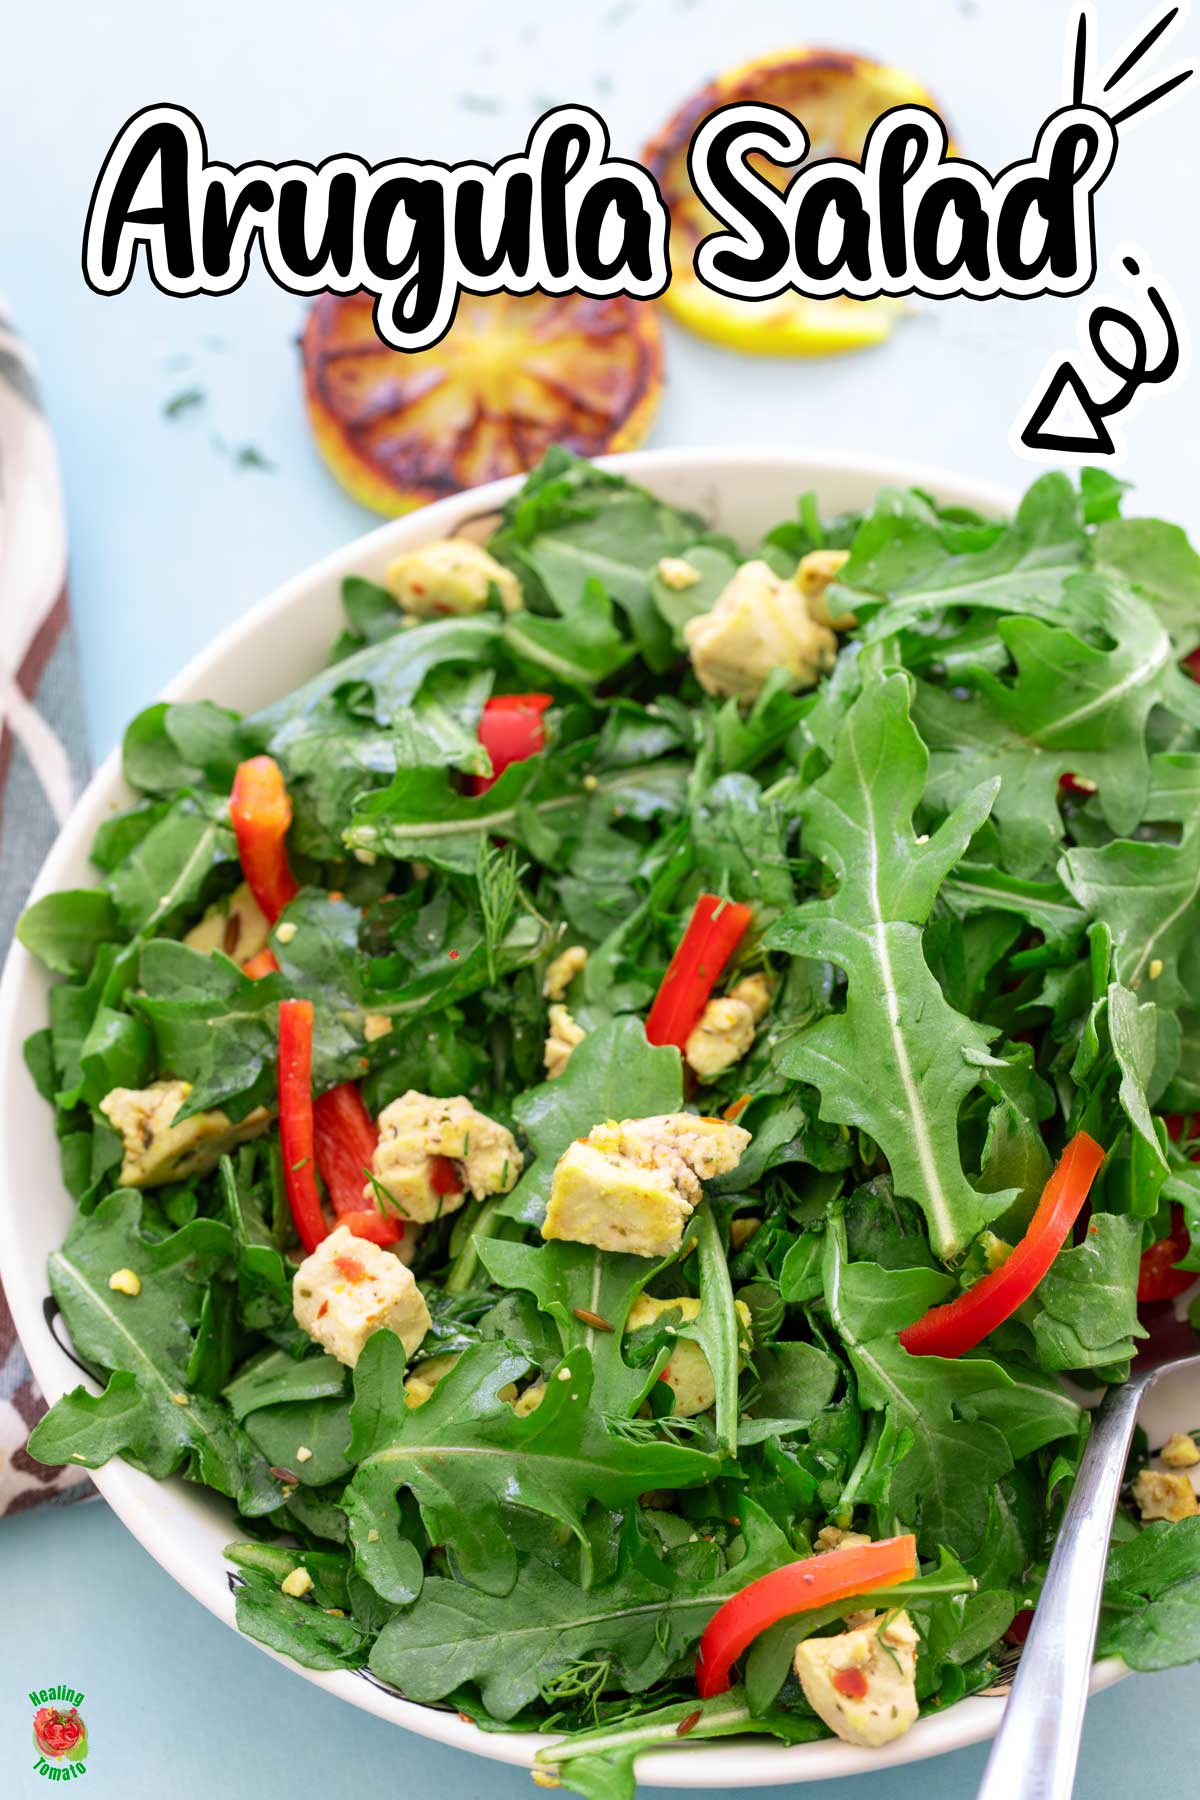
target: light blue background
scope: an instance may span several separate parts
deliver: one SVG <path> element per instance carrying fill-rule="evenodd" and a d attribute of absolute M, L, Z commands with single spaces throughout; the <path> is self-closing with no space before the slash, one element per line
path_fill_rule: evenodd
<path fill-rule="evenodd" d="M 588 100 L 607 116 L 618 152 L 633 155 L 669 108 L 714 70 L 762 52 L 808 41 L 860 49 L 916 70 L 943 104 L 962 148 L 993 169 L 1027 150 L 1033 129 L 1060 98 L 1063 0 L 841 0 L 836 9 L 781 0 L 600 0 L 600 4 L 285 0 L 114 0 L 101 8 L 70 0 L 9 22 L 0 72 L 0 284 L 42 362 L 45 398 L 61 445 L 70 524 L 73 590 L 92 750 L 107 751 L 124 723 L 211 634 L 274 585 L 371 523 L 326 477 L 305 431 L 295 339 L 303 310 L 257 273 L 227 300 L 166 301 L 140 276 L 119 300 L 91 296 L 78 272 L 82 226 L 92 182 L 111 139 L 130 112 L 156 100 L 184 102 L 202 118 L 213 155 L 229 162 L 334 153 L 494 158 L 519 146 L 535 115 L 556 100 Z M 426 1744 L 326 1698 L 220 1626 L 167 1579 L 101 1504 L 7 1521 L 0 1529 L 0 1792 L 45 1794 L 30 1766 L 28 1688 L 67 1681 L 83 1689 L 94 1748 L 85 1791 L 99 1795 L 255 1798 L 265 1792 L 392 1793 L 460 1800 L 531 1793 L 529 1777 Z M 884 350 L 817 364 L 752 361 L 669 331 L 667 392 L 652 442 L 850 449 L 947 466 L 1015 486 L 1032 474 L 1006 447 L 1011 422 L 1048 356 L 1072 347 L 1076 302 L 919 304 Z M 1195 230 L 1197 100 L 1192 98 L 1128 134 L 1097 206 L 1102 259 L 1131 240 L 1173 286 L 1186 318 L 1200 317 L 1200 247 Z M 1193 1786 L 1200 1747 L 1200 1674 L 1184 1671 L 1129 1681 L 1091 1705 L 1077 1792 L 1093 1800 Z M 1198 527 L 1195 383 L 1149 397 L 1127 429 L 1139 505 Z M 935 1800 L 974 1792 L 982 1750 L 837 1787 L 838 1800 Z M 1144 0 L 1102 0 L 1100 37 L 1107 61 L 1144 15 Z M 205 390 L 205 406 L 169 422 L 163 404 L 192 386 Z M 250 444 L 271 461 L 270 472 L 237 467 L 232 452 Z M 1200 26 L 1191 25 L 1182 42 L 1200 54 Z"/>

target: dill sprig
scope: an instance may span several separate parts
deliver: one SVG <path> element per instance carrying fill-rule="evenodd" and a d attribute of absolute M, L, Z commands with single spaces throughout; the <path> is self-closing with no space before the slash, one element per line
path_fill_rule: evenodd
<path fill-rule="evenodd" d="M 510 927 L 520 894 L 520 881 L 526 865 L 518 865 L 516 852 L 512 845 L 498 846 L 481 833 L 478 842 L 476 876 L 490 981 L 494 983 L 497 975 L 496 954 Z"/>

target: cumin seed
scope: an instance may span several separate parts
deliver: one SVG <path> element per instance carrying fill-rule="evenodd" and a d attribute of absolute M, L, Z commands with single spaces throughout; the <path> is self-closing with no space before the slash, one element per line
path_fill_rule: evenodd
<path fill-rule="evenodd" d="M 585 1308 L 575 1307 L 573 1311 L 575 1317 L 589 1327 L 606 1332 L 612 1332 L 614 1328 L 611 1323 L 598 1314 Z"/>
<path fill-rule="evenodd" d="M 702 1711 L 698 1709 L 683 1718 L 676 1727 L 675 1736 L 682 1737 L 688 1735 L 702 1719 Z"/>

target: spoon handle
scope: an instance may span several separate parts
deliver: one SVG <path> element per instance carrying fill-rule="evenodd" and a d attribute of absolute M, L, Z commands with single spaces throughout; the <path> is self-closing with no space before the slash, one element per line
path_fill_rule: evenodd
<path fill-rule="evenodd" d="M 1089 1686 L 1105 1564 L 1125 1464 L 1144 1383 L 1134 1380 L 1111 1390 L 1093 1417 L 1092 1431 L 1064 1517 L 1031 1628 L 978 1793 L 979 1800 L 1070 1800 Z"/>

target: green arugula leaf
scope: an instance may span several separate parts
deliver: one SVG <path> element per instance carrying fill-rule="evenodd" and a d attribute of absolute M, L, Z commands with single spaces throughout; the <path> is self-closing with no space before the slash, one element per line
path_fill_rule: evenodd
<path fill-rule="evenodd" d="M 415 1495 L 432 1542 L 446 1545 L 461 1576 L 489 1594 L 507 1594 L 517 1577 L 517 1559 L 504 1519 L 505 1506 L 521 1506 L 558 1521 L 579 1538 L 585 1586 L 591 1570 L 591 1548 L 581 1517 L 590 1500 L 618 1509 L 653 1487 L 685 1488 L 702 1484 L 717 1471 L 714 1457 L 670 1443 L 612 1435 L 589 1407 L 594 1372 L 587 1348 L 577 1346 L 547 1381 L 545 1398 L 535 1411 L 521 1418 L 498 1392 L 525 1372 L 528 1360 L 501 1342 L 470 1347 L 422 1407 L 406 1408 L 402 1392 L 403 1348 L 391 1334 L 380 1332 L 369 1338 L 356 1369 L 351 1456 L 358 1466 L 344 1498 L 360 1573 L 373 1583 L 371 1529 L 385 1533 L 394 1514 L 396 1489 L 407 1486 Z"/>
<path fill-rule="evenodd" d="M 1097 1648 L 1099 1656 L 1118 1655 L 1132 1670 L 1149 1671 L 1177 1666 L 1200 1658 L 1200 1517 L 1150 1524 L 1126 1542 L 1114 1544 L 1109 1556 Z"/>
<path fill-rule="evenodd" d="M 1093 547 L 1096 566 L 1116 572 L 1148 595 L 1170 633 L 1178 656 L 1183 658 L 1200 643 L 1200 558 L 1181 528 L 1156 519 L 1116 519 L 1100 524 L 1094 536 Z"/>
<path fill-rule="evenodd" d="M 1200 958 L 1197 929 L 1200 918 L 1200 825 L 1186 831 L 1179 843 L 1118 839 L 1098 849 L 1073 848 L 1066 851 L 1058 866 L 1063 884 L 1091 918 L 1104 921 L 1113 936 L 1116 975 L 1126 987 L 1136 990 L 1146 984 L 1155 1001 L 1165 1007 L 1178 1007 L 1200 999 Z M 1150 969 L 1157 966 L 1152 988 Z"/>
<path fill-rule="evenodd" d="M 223 1108 L 233 1120 L 241 1120 L 258 1105 L 274 1105 L 278 1002 L 289 992 L 283 977 L 274 974 L 254 981 L 219 951 L 203 953 L 169 940 L 154 940 L 143 947 L 140 965 L 141 989 L 132 1002 L 154 1032 L 159 1067 L 194 1085 L 179 1115 L 182 1119 L 212 1108 Z"/>
<path fill-rule="evenodd" d="M 606 1120 L 679 1111 L 683 1103 L 682 1060 L 676 1048 L 650 1046 L 641 1019 L 624 1015 L 592 1031 L 574 1051 L 564 1073 L 552 1082 L 543 1082 L 514 1101 L 513 1115 L 533 1150 L 533 1160 L 501 1206 L 502 1215 L 539 1226 L 545 1216 L 554 1167 L 569 1144 Z"/>
<path fill-rule="evenodd" d="M 216 871 L 237 863 L 236 840 L 224 818 L 210 814 L 195 796 L 184 793 L 152 827 L 108 877 L 106 884 L 124 933 L 145 935 L 174 928 L 185 915 L 199 910 L 210 889 L 212 876 Z"/>
<path fill-rule="evenodd" d="M 1046 1370 L 1096 1369 L 1108 1381 L 1126 1380 L 1136 1340 L 1149 1335 L 1138 1320 L 1136 1294 L 1143 1232 L 1140 1219 L 1096 1212 L 1080 1245 L 1061 1250 L 1028 1304 L 1039 1364 Z"/>
<path fill-rule="evenodd" d="M 535 1555 L 524 1561 L 509 1592 L 500 1596 L 454 1581 L 427 1579 L 417 1604 L 385 1625 L 371 1655 L 371 1670 L 415 1700 L 430 1704 L 469 1681 L 477 1684 L 489 1715 L 502 1721 L 513 1718 L 569 1666 L 593 1655 L 610 1659 L 616 1679 L 632 1694 L 653 1686 L 691 1647 L 718 1606 L 748 1582 L 793 1557 L 788 1541 L 752 1500 L 742 1503 L 741 1558 L 726 1563 L 715 1545 L 686 1546 L 655 1561 L 651 1570 L 627 1550 L 614 1578 L 585 1591 L 558 1571 L 548 1559 Z"/>
<path fill-rule="evenodd" d="M 26 909 L 16 925 L 16 938 L 51 971 L 67 975 L 85 976 L 92 970 L 98 948 L 118 935 L 117 914 L 111 898 L 104 889 L 64 891 L 47 895 Z"/>
<path fill-rule="evenodd" d="M 371 1635 L 353 1618 L 334 1614 L 309 1600 L 295 1599 L 281 1592 L 278 1580 L 261 1572 L 245 1569 L 234 1591 L 237 1627 L 249 1637 L 306 1668 L 318 1670 L 357 1669 L 365 1664 Z"/>
<path fill-rule="evenodd" d="M 235 1498 L 246 1517 L 271 1512 L 279 1503 L 279 1490 L 265 1462 L 220 1404 L 187 1390 L 187 1372 L 207 1287 L 231 1257 L 232 1244 L 228 1228 L 214 1220 L 200 1218 L 168 1238 L 148 1236 L 142 1229 L 142 1196 L 126 1189 L 102 1202 L 90 1217 L 77 1217 L 62 1248 L 49 1257 L 49 1282 L 80 1356 L 112 1374 L 107 1390 L 96 1399 L 78 1387 L 54 1406 L 30 1436 L 30 1454 L 50 1462 L 68 1460 L 96 1467 L 117 1452 L 159 1479 L 181 1468 L 186 1476 Z M 108 1287 L 111 1273 L 130 1267 L 142 1282 L 138 1296 L 127 1296 Z"/>
<path fill-rule="evenodd" d="M 1089 573 L 1067 584 L 1092 630 L 1102 632 L 1112 648 L 1099 648 L 1074 631 L 1026 616 L 1000 619 L 996 630 L 1017 670 L 1008 678 L 980 669 L 969 675 L 971 694 L 920 681 L 913 715 L 931 754 L 927 804 L 947 812 L 986 775 L 1000 778 L 993 814 L 1006 867 L 1020 877 L 1038 877 L 1052 861 L 1063 832 L 1057 794 L 1061 777 L 1070 772 L 1096 781 L 1105 820 L 1113 831 L 1128 834 L 1143 816 L 1151 783 L 1145 726 L 1151 710 L 1164 695 L 1173 655 L 1169 636 L 1147 602 L 1128 590 Z"/>
<path fill-rule="evenodd" d="M 911 822 L 924 782 L 926 752 L 910 720 L 908 678 L 899 673 L 867 685 L 850 710 L 830 772 L 798 798 L 807 844 L 827 866 L 839 884 L 832 898 L 807 901 L 777 922 L 766 935 L 767 947 L 833 962 L 847 972 L 846 1011 L 821 1018 L 794 1035 L 778 1059 L 781 1072 L 819 1088 L 822 1119 L 857 1126 L 875 1138 L 888 1159 L 896 1192 L 922 1205 L 938 1255 L 952 1257 L 1005 1205 L 1005 1198 L 974 1190 L 961 1167 L 956 1128 L 957 1108 L 991 1060 L 988 1049 L 994 1031 L 952 1010 L 924 959 L 920 931 L 940 886 L 989 808 L 996 786 L 988 782 L 969 796 L 931 839 L 921 843 Z"/>
<path fill-rule="evenodd" d="M 667 1264 L 640 1257 L 604 1252 L 586 1245 L 556 1239 L 538 1246 L 499 1239 L 479 1240 L 478 1253 L 491 1279 L 504 1289 L 520 1289 L 533 1295 L 540 1309 L 555 1321 L 564 1358 L 581 1345 L 589 1354 L 594 1370 L 593 1403 L 598 1411 L 613 1418 L 632 1418 L 646 1398 L 658 1376 L 663 1357 L 647 1367 L 631 1367 L 622 1357 L 621 1341 L 630 1307 L 647 1283 Z M 604 1319 L 610 1328 L 604 1332 L 579 1317 L 581 1312 Z"/>

